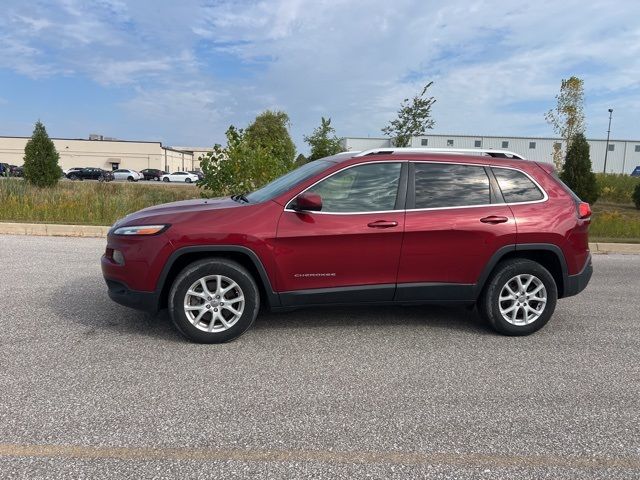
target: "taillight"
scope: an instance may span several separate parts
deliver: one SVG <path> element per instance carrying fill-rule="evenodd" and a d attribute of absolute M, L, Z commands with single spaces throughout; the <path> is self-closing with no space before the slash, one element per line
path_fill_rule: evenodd
<path fill-rule="evenodd" d="M 591 211 L 590 205 L 586 202 L 580 202 L 578 205 L 578 217 L 581 219 L 585 219 L 590 217 L 592 212 Z"/>

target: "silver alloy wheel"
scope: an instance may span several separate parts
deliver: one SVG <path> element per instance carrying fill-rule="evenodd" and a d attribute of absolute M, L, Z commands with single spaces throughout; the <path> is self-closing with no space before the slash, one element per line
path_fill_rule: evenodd
<path fill-rule="evenodd" d="M 536 321 L 544 311 L 547 301 L 547 294 L 546 289 L 543 283 L 538 277 L 528 274 L 521 274 L 512 278 L 503 286 L 498 299 L 500 312 L 503 318 L 512 325 L 521 326 L 528 325 Z"/>
<path fill-rule="evenodd" d="M 207 332 L 221 332 L 233 327 L 243 314 L 245 302 L 243 291 L 235 281 L 228 277 L 221 275 L 212 275 L 201 278 L 192 284 L 185 295 L 184 304 L 184 309 L 187 319 L 198 329 Z"/>

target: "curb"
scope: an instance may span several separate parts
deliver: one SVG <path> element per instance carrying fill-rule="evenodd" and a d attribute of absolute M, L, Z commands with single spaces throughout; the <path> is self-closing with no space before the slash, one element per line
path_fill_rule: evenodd
<path fill-rule="evenodd" d="M 54 236 L 77 237 L 88 237 L 101 238 L 106 237 L 108 231 L 110 227 L 106 226 L 71 225 L 53 224 L 9 223 L 0 222 L 0 234 L 28 235 L 39 236 Z"/>
<path fill-rule="evenodd" d="M 597 254 L 619 253 L 620 254 L 640 254 L 640 244 L 611 243 L 590 243 L 589 246 L 592 253 Z"/>
<path fill-rule="evenodd" d="M 106 226 L 69 225 L 53 224 L 8 223 L 6 222 L 0 222 L 0 234 L 30 235 L 39 236 L 91 237 L 98 238 L 105 238 L 110 227 Z M 640 244 L 610 243 L 590 243 L 589 248 L 593 254 L 606 254 L 610 253 L 629 254 L 640 254 Z"/>

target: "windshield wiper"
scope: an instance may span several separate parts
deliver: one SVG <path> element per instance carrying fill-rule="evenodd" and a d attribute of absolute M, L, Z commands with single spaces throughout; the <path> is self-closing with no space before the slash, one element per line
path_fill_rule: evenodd
<path fill-rule="evenodd" d="M 243 194 L 236 194 L 231 196 L 231 199 L 238 202 L 250 203 L 250 202 L 247 197 Z"/>

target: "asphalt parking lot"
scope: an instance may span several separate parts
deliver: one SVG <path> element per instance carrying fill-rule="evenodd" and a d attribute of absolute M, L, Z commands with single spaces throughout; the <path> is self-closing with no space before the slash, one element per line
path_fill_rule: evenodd
<path fill-rule="evenodd" d="M 640 478 L 640 256 L 600 255 L 594 258 L 595 273 L 589 287 L 579 296 L 560 301 L 553 320 L 540 332 L 524 339 L 496 336 L 481 323 L 474 312 L 461 308 L 421 307 L 349 308 L 310 310 L 260 316 L 251 331 L 231 344 L 206 346 L 188 343 L 175 332 L 164 313 L 155 318 L 114 304 L 108 299 L 98 264 L 105 240 L 45 237 L 0 236 L 0 478 L 415 478 Z"/>

